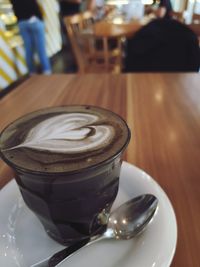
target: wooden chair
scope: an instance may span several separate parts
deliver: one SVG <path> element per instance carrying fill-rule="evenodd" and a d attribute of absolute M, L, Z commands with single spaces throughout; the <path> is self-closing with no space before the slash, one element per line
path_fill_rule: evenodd
<path fill-rule="evenodd" d="M 200 47 L 200 24 L 192 23 L 187 25 L 196 35 L 198 37 L 199 45 Z"/>
<path fill-rule="evenodd" d="M 77 62 L 79 72 L 84 74 L 86 66 L 85 62 L 86 62 L 85 56 L 84 52 L 83 54 L 80 47 L 81 45 L 78 38 L 79 34 L 83 28 L 83 24 L 81 15 L 80 14 L 76 14 L 78 15 L 68 16 L 64 18 L 64 22 L 68 35 L 71 45 L 73 53 Z"/>
<path fill-rule="evenodd" d="M 86 27 L 90 27 L 94 24 L 95 20 L 93 13 L 90 11 L 88 10 L 82 13 L 81 14 L 83 21 L 83 26 Z"/>
<path fill-rule="evenodd" d="M 193 14 L 192 19 L 192 23 L 195 24 L 200 24 L 200 14 Z"/>
<path fill-rule="evenodd" d="M 92 12 L 85 12 L 82 14 L 77 14 L 72 16 L 68 16 L 64 18 L 64 23 L 66 27 L 69 38 L 75 58 L 77 62 L 78 68 L 78 73 L 99 72 L 113 72 L 118 73 L 121 71 L 122 51 L 121 42 L 117 40 L 117 46 L 113 49 L 109 49 L 108 38 L 100 38 L 96 38 L 92 33 L 85 36 L 82 34 L 83 30 L 89 28 L 87 27 L 92 27 L 93 21 Z M 102 44 L 101 49 L 98 49 L 97 44 L 101 40 Z"/>
<path fill-rule="evenodd" d="M 183 12 L 178 12 L 172 11 L 171 14 L 172 18 L 179 21 L 183 23 L 184 21 Z"/>
<path fill-rule="evenodd" d="M 199 42 L 199 47 L 200 45 L 200 15 L 198 14 L 193 14 L 192 19 L 192 23 L 187 26 L 197 35 Z"/>
<path fill-rule="evenodd" d="M 106 37 L 102 37 L 100 38 L 94 37 L 95 41 L 94 41 L 92 46 L 90 46 L 91 50 L 90 50 L 92 54 L 93 52 L 94 58 L 104 58 L 105 65 L 106 65 L 109 70 L 109 65 L 113 60 L 117 66 L 114 66 L 120 70 L 118 71 L 121 71 L 122 53 L 122 42 L 123 44 L 122 38 L 113 38 L 112 40 Z M 95 21 L 94 14 L 90 11 L 89 10 L 82 13 L 83 23 L 84 28 L 90 28 L 95 25 L 94 24 Z M 102 49 L 101 50 L 97 49 L 97 44 L 99 44 L 101 43 L 100 47 L 102 47 Z M 115 45 L 112 44 L 116 43 L 115 44 Z"/>

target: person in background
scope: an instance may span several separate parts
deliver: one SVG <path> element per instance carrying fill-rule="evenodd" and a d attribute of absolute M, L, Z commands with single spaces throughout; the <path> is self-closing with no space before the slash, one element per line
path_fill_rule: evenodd
<path fill-rule="evenodd" d="M 153 19 L 151 22 L 144 26 L 131 37 L 127 41 L 125 63 L 124 61 L 125 72 L 198 72 L 200 67 L 200 50 L 197 36 L 195 34 L 191 29 L 177 20 L 169 19 Z"/>
<path fill-rule="evenodd" d="M 141 0 L 133 0 L 135 1 L 131 1 L 127 4 L 122 7 L 123 13 L 124 13 L 127 20 L 128 21 L 133 20 L 131 19 L 139 20 L 143 18 L 144 14 L 144 5 Z"/>
<path fill-rule="evenodd" d="M 49 59 L 46 52 L 45 39 L 45 26 L 43 20 L 42 15 L 36 0 L 10 0 L 13 7 L 14 12 L 18 20 L 18 24 L 20 32 L 24 42 L 27 66 L 30 74 L 36 73 L 36 67 L 34 63 L 34 56 L 35 52 L 37 52 L 40 62 L 43 74 L 51 74 L 51 67 Z"/>
<path fill-rule="evenodd" d="M 61 31 L 63 47 L 65 48 L 69 48 L 67 47 L 70 46 L 68 35 L 64 21 L 64 17 L 66 16 L 70 16 L 74 15 L 78 13 L 80 13 L 81 6 L 82 2 L 82 0 L 58 0 L 60 12 L 60 19 Z"/>
<path fill-rule="evenodd" d="M 80 9 L 82 0 L 58 0 L 60 4 L 60 12 L 62 17 L 66 16 L 70 16 L 76 14 L 80 12 Z"/>
<path fill-rule="evenodd" d="M 170 19 L 171 15 L 172 10 L 173 11 L 171 2 L 169 1 L 171 0 L 160 0 L 159 6 L 156 12 L 157 17 L 160 18 Z"/>
<path fill-rule="evenodd" d="M 154 0 L 153 4 L 150 6 L 145 7 L 145 14 L 147 15 L 151 15 L 156 18 L 163 18 L 170 19 L 171 17 L 171 12 L 173 11 L 171 2 L 169 1 L 171 0 L 160 0 L 159 2 L 155 0 Z"/>
<path fill-rule="evenodd" d="M 105 0 L 89 0 L 87 5 L 87 9 L 93 13 L 94 15 L 95 20 L 100 20 L 108 14 L 112 8 L 108 8 L 110 7 L 105 5 Z"/>

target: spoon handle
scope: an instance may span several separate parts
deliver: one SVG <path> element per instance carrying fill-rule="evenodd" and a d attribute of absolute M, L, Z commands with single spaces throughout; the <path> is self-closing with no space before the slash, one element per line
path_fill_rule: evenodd
<path fill-rule="evenodd" d="M 54 267 L 58 264 L 60 263 L 65 259 L 66 259 L 77 251 L 88 243 L 90 239 L 89 238 L 77 242 L 62 250 L 58 252 L 51 257 L 48 262 L 48 267 Z"/>
<path fill-rule="evenodd" d="M 90 238 L 89 238 L 82 240 L 75 243 L 60 251 L 56 253 L 52 256 L 51 257 L 41 261 L 31 266 L 32 267 L 54 267 L 56 266 L 64 260 L 68 258 L 81 248 L 85 246 L 90 240 Z"/>

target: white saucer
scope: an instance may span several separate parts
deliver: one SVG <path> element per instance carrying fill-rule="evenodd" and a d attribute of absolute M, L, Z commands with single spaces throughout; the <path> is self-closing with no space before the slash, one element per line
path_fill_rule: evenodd
<path fill-rule="evenodd" d="M 100 242 L 84 248 L 61 265 L 63 267 L 76 267 L 80 266 L 85 267 L 163 267 L 169 267 L 175 252 L 177 237 L 177 228 L 175 215 L 171 204 L 167 196 L 158 184 L 147 174 L 143 171 L 128 163 L 123 162 L 120 180 L 120 185 L 119 192 L 113 207 L 114 208 L 131 198 L 144 193 L 150 193 L 155 195 L 159 200 L 159 206 L 154 218 L 145 231 L 136 239 L 125 241 L 113 241 L 109 240 Z M 52 240 L 47 236 L 41 224 L 35 216 L 25 205 L 21 197 L 15 181 L 13 180 L 0 191 L 0 266 L 9 267 L 28 267 L 37 262 L 38 262 L 64 247 Z"/>

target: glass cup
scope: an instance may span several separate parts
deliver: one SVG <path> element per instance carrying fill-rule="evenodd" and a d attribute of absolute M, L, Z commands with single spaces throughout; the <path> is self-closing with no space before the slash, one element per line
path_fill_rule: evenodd
<path fill-rule="evenodd" d="M 130 140 L 130 132 L 125 122 L 123 122 L 128 132 L 127 139 L 122 147 L 111 157 L 97 164 L 81 169 L 57 173 L 45 172 L 23 168 L 13 163 L 11 158 L 5 157 L 3 148 L 1 151 L 1 157 L 15 170 L 15 178 L 23 198 L 26 204 L 36 215 L 42 223 L 47 234 L 55 240 L 64 245 L 69 245 L 75 242 L 103 232 L 106 225 L 102 225 L 99 218 L 102 213 L 108 213 L 118 193 L 119 181 L 122 155 Z M 4 140 L 1 135 L 0 142 L 0 148 L 2 148 Z M 6 133 L 6 129 L 1 133 Z"/>

